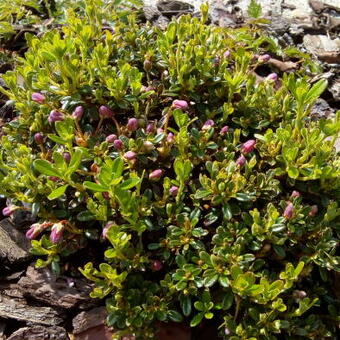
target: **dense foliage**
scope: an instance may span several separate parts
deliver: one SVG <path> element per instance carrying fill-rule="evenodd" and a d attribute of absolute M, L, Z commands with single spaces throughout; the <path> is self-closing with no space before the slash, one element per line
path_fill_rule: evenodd
<path fill-rule="evenodd" d="M 71 10 L 67 12 L 66 24 L 61 31 L 56 29 L 39 38 L 27 34 L 29 49 L 17 68 L 3 76 L 8 88 L 0 90 L 15 102 L 18 117 L 3 128 L 0 164 L 0 192 L 13 201 L 3 212 L 8 216 L 18 209 L 30 210 L 37 220 L 26 233 L 32 241 L 32 252 L 39 256 L 37 267 L 51 265 L 55 271 L 66 270 L 62 264 L 67 259 L 72 259 L 95 238 L 107 246 L 103 263 L 84 263 L 80 271 L 97 285 L 91 296 L 101 298 L 107 296 L 108 323 L 121 331 L 118 335 L 134 333 L 138 339 L 153 338 L 153 328 L 156 320 L 188 321 L 192 328 L 213 317 L 219 325 L 221 337 L 228 339 L 335 339 L 340 305 L 334 290 L 334 273 L 339 270 L 339 258 L 335 254 L 339 239 L 339 158 L 334 149 L 334 143 L 339 130 L 339 113 L 331 119 L 311 120 L 310 115 L 312 105 L 328 84 L 322 80 L 311 85 L 308 75 L 316 69 L 308 57 L 293 49 L 281 50 L 274 40 L 266 36 L 255 26 L 231 30 L 206 25 L 206 7 L 200 19 L 184 16 L 172 22 L 165 31 L 137 23 L 133 14 L 123 18 L 111 13 L 115 29 L 101 29 L 104 13 L 98 6 L 81 17 Z M 271 56 L 284 57 L 294 54 L 302 66 L 294 73 L 276 75 L 266 64 Z M 261 66 L 269 76 L 260 78 L 254 73 Z"/>

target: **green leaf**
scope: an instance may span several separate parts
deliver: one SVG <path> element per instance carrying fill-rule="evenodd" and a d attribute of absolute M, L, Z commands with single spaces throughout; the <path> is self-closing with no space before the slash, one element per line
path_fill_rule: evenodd
<path fill-rule="evenodd" d="M 33 163 L 34 168 L 41 173 L 48 176 L 61 177 L 62 177 L 60 173 L 54 168 L 52 164 L 45 160 L 35 160 Z"/>
<path fill-rule="evenodd" d="M 299 275 L 303 269 L 304 267 L 304 262 L 299 262 L 299 263 L 295 269 L 294 271 L 294 275 L 295 277 L 299 276 Z"/>
<path fill-rule="evenodd" d="M 174 310 L 170 310 L 168 313 L 168 316 L 171 321 L 177 322 L 181 322 L 183 319 L 182 315 L 178 312 Z"/>
<path fill-rule="evenodd" d="M 84 222 L 86 221 L 95 220 L 96 218 L 95 214 L 94 216 L 90 211 L 84 211 L 80 212 L 77 216 L 77 219 L 80 221 Z"/>
<path fill-rule="evenodd" d="M 55 143 L 63 145 L 67 144 L 67 141 L 60 137 L 52 134 L 48 134 L 48 138 L 55 142 Z"/>
<path fill-rule="evenodd" d="M 328 83 L 329 82 L 325 79 L 321 79 L 311 87 L 311 88 L 306 95 L 305 100 L 308 104 L 312 103 L 315 100 L 322 94 L 327 87 Z"/>
<path fill-rule="evenodd" d="M 191 313 L 192 308 L 192 304 L 191 297 L 189 296 L 184 296 L 184 295 L 180 297 L 180 303 L 183 313 L 185 316 L 189 316 Z"/>
<path fill-rule="evenodd" d="M 204 279 L 204 285 L 205 287 L 209 287 L 213 286 L 216 282 L 218 278 L 218 276 L 216 273 L 215 275 L 206 277 Z"/>
<path fill-rule="evenodd" d="M 49 196 L 48 197 L 49 200 L 52 200 L 57 198 L 63 195 L 65 192 L 68 186 L 68 184 L 67 184 L 65 185 L 64 185 L 58 188 L 51 192 Z"/>
<path fill-rule="evenodd" d="M 223 216 L 225 220 L 230 220 L 232 218 L 232 214 L 230 206 L 228 203 L 227 203 L 222 206 L 222 210 Z"/>
<path fill-rule="evenodd" d="M 287 172 L 289 177 L 294 179 L 298 178 L 299 174 L 299 170 L 297 168 L 290 166 L 289 168 L 288 166 Z"/>
<path fill-rule="evenodd" d="M 262 14 L 262 9 L 261 5 L 254 0 L 251 0 L 251 1 L 248 7 L 247 11 L 249 16 L 256 19 L 260 17 Z"/>
<path fill-rule="evenodd" d="M 121 176 L 123 172 L 124 166 L 124 161 L 119 157 L 118 157 L 113 161 L 112 170 L 114 178 L 117 178 Z"/>
<path fill-rule="evenodd" d="M 228 289 L 228 290 L 225 294 L 222 301 L 222 309 L 227 310 L 232 306 L 234 299 L 234 295 L 231 289 Z"/>
<path fill-rule="evenodd" d="M 181 128 L 181 127 L 186 126 L 189 120 L 189 116 L 185 113 L 184 113 L 180 110 L 179 109 L 175 109 L 173 112 L 173 116 L 177 125 Z"/>
<path fill-rule="evenodd" d="M 73 173 L 78 169 L 82 159 L 82 154 L 83 154 L 81 150 L 79 149 L 77 149 L 73 154 L 71 158 L 70 163 L 67 170 L 67 175 L 71 175 Z"/>
<path fill-rule="evenodd" d="M 85 181 L 83 184 L 85 188 L 95 191 L 100 192 L 105 192 L 109 190 L 109 188 L 108 188 L 96 183 L 88 181 Z"/>
<path fill-rule="evenodd" d="M 197 190 L 195 194 L 195 198 L 198 199 L 204 198 L 210 195 L 212 193 L 209 191 L 204 189 L 201 189 Z"/>
<path fill-rule="evenodd" d="M 137 177 L 133 177 L 135 178 L 130 178 L 122 183 L 121 184 L 119 187 L 121 188 L 119 189 L 126 190 L 132 188 L 138 184 L 140 183 L 141 179 Z"/>
<path fill-rule="evenodd" d="M 204 313 L 200 313 L 196 315 L 195 315 L 193 319 L 191 320 L 190 325 L 192 327 L 194 327 L 198 325 L 202 320 L 204 316 Z"/>
<path fill-rule="evenodd" d="M 236 195 L 236 199 L 243 202 L 243 201 L 245 202 L 253 200 L 251 199 L 253 198 L 249 195 L 244 193 L 237 193 Z"/>
<path fill-rule="evenodd" d="M 73 139 L 74 135 L 73 133 L 74 131 L 73 123 L 74 124 L 72 119 L 67 119 L 63 121 L 57 121 L 55 124 L 55 128 L 60 137 L 64 140 L 65 140 L 69 141 Z"/>

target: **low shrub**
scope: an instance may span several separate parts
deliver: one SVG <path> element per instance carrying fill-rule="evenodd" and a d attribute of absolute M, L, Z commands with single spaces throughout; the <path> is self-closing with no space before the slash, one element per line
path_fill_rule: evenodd
<path fill-rule="evenodd" d="M 26 233 L 32 241 L 32 252 L 40 257 L 36 263 L 37 267 L 51 265 L 56 272 L 65 271 L 64 261 L 81 260 L 77 255 L 95 239 L 107 248 L 100 263 L 83 263 L 80 272 L 96 284 L 91 296 L 95 298 L 107 297 L 108 324 L 120 331 L 115 335 L 135 334 L 137 339 L 152 339 L 155 321 L 187 321 L 193 328 L 210 318 L 217 322 L 222 339 L 336 339 L 339 304 L 334 288 L 334 273 L 339 270 L 339 258 L 335 254 L 339 240 L 339 158 L 333 145 L 339 130 L 339 113 L 330 119 L 312 120 L 310 114 L 314 103 L 328 85 L 323 79 L 311 84 L 311 77 L 317 68 L 309 57 L 292 48 L 282 50 L 273 39 L 261 32 L 254 21 L 248 28 L 228 29 L 205 25 L 208 10 L 204 5 L 201 19 L 184 16 L 171 22 L 166 30 L 139 24 L 133 14 L 123 18 L 111 14 L 116 24 L 113 30 L 103 30 L 99 24 L 103 19 L 99 10 L 89 11 L 87 17 L 79 17 L 73 10 L 68 12 L 65 27 L 46 33 L 41 39 L 27 34 L 29 49 L 15 71 L 9 71 L 4 77 L 7 87 L 0 90 L 15 102 L 18 117 L 3 127 L 0 166 L 1 193 L 13 201 L 2 213 L 8 216 L 18 209 L 27 209 L 38 219 Z M 292 73 L 274 74 L 268 61 L 274 56 L 283 60 L 293 54 L 301 67 Z M 256 73 L 260 68 L 265 74 L 260 78 Z"/>

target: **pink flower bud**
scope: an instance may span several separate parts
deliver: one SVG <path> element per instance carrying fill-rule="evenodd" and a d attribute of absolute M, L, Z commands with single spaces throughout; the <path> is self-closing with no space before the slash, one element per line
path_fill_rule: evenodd
<path fill-rule="evenodd" d="M 311 208 L 310 213 L 309 211 L 309 216 L 314 217 L 318 212 L 318 207 L 317 205 L 313 205 Z"/>
<path fill-rule="evenodd" d="M 220 131 L 220 135 L 222 135 L 222 136 L 228 133 L 229 131 L 229 127 L 227 126 L 223 126 L 225 127 L 222 127 Z"/>
<path fill-rule="evenodd" d="M 157 169 L 153 171 L 149 174 L 149 179 L 159 179 L 161 178 L 163 174 L 163 170 L 159 169 Z"/>
<path fill-rule="evenodd" d="M 218 67 L 220 64 L 220 57 L 215 57 L 213 62 L 215 67 Z"/>
<path fill-rule="evenodd" d="M 154 133 L 155 131 L 155 127 L 154 123 L 149 123 L 146 128 L 146 133 L 149 134 Z"/>
<path fill-rule="evenodd" d="M 63 235 L 64 229 L 64 228 L 63 224 L 59 223 L 57 223 L 53 225 L 51 229 L 50 239 L 52 243 L 57 243 L 61 241 Z"/>
<path fill-rule="evenodd" d="M 74 111 L 73 110 L 72 116 L 74 119 L 79 120 L 82 118 L 84 112 L 84 108 L 81 106 L 77 106 Z"/>
<path fill-rule="evenodd" d="M 49 176 L 48 179 L 54 182 L 60 181 L 59 180 L 59 178 L 55 176 Z"/>
<path fill-rule="evenodd" d="M 113 144 L 115 148 L 115 149 L 119 150 L 123 149 L 123 142 L 119 139 L 115 139 L 117 140 L 114 140 Z"/>
<path fill-rule="evenodd" d="M 102 231 L 102 236 L 103 238 L 107 238 L 107 234 L 109 230 L 114 224 L 114 223 L 110 221 L 110 222 L 107 223 L 104 227 Z"/>
<path fill-rule="evenodd" d="M 132 151 L 129 151 L 124 154 L 124 158 L 128 160 L 134 160 L 136 157 L 136 153 Z"/>
<path fill-rule="evenodd" d="M 175 196 L 173 197 L 177 196 L 179 188 L 176 186 L 172 186 L 169 190 L 170 195 Z"/>
<path fill-rule="evenodd" d="M 169 134 L 168 132 L 167 139 L 168 144 L 169 143 L 173 143 L 175 139 L 174 134 L 170 132 Z"/>
<path fill-rule="evenodd" d="M 113 142 L 117 140 L 117 136 L 115 134 L 111 134 L 106 137 L 106 142 L 111 143 L 115 143 Z"/>
<path fill-rule="evenodd" d="M 69 152 L 64 152 L 63 154 L 63 158 L 68 164 L 70 162 L 71 158 L 71 156 Z"/>
<path fill-rule="evenodd" d="M 2 215 L 5 216 L 9 216 L 13 214 L 15 210 L 17 210 L 19 207 L 13 205 L 5 207 L 2 211 Z"/>
<path fill-rule="evenodd" d="M 157 134 L 165 133 L 163 132 L 165 131 L 161 128 L 157 128 Z"/>
<path fill-rule="evenodd" d="M 176 109 L 187 110 L 189 107 L 188 102 L 184 100 L 174 100 L 172 104 L 172 108 Z"/>
<path fill-rule="evenodd" d="M 157 260 L 153 260 L 151 263 L 151 270 L 154 271 L 160 271 L 163 267 L 163 265 L 161 261 Z"/>
<path fill-rule="evenodd" d="M 101 107 L 100 105 L 99 111 L 99 115 L 103 118 L 109 118 L 113 116 L 113 111 L 109 108 L 106 106 L 102 105 Z"/>
<path fill-rule="evenodd" d="M 258 62 L 263 63 L 264 63 L 268 62 L 271 58 L 269 54 L 265 54 L 258 57 Z"/>
<path fill-rule="evenodd" d="M 224 58 L 229 58 L 231 54 L 231 52 L 229 51 L 225 51 L 223 55 Z"/>
<path fill-rule="evenodd" d="M 291 219 L 293 217 L 294 213 L 294 206 L 290 201 L 284 211 L 283 216 L 287 219 Z"/>
<path fill-rule="evenodd" d="M 256 141 L 254 140 L 249 140 L 243 144 L 241 148 L 241 152 L 244 154 L 247 154 L 253 151 L 255 147 L 256 143 Z"/>
<path fill-rule="evenodd" d="M 135 118 L 131 118 L 128 120 L 127 127 L 129 131 L 136 131 L 138 128 L 138 120 Z"/>
<path fill-rule="evenodd" d="M 38 223 L 36 223 L 32 225 L 31 226 L 26 233 L 26 238 L 27 238 L 31 240 L 35 239 L 35 238 L 41 234 L 41 233 L 45 228 L 42 224 Z"/>
<path fill-rule="evenodd" d="M 202 130 L 208 130 L 214 126 L 215 124 L 213 120 L 210 119 L 206 121 L 202 127 Z"/>
<path fill-rule="evenodd" d="M 240 167 L 244 166 L 246 162 L 246 158 L 242 155 L 236 160 L 236 165 L 238 165 Z"/>
<path fill-rule="evenodd" d="M 37 144 L 43 144 L 44 142 L 44 138 L 42 134 L 38 132 L 38 134 L 37 132 L 34 136 L 34 139 Z"/>
<path fill-rule="evenodd" d="M 63 121 L 64 119 L 64 117 L 62 113 L 56 110 L 52 110 L 49 115 L 48 120 L 48 121 L 50 124 L 57 121 Z"/>
<path fill-rule="evenodd" d="M 105 200 L 109 200 L 110 198 L 109 193 L 107 192 L 102 192 L 102 195 Z"/>
<path fill-rule="evenodd" d="M 45 102 L 46 98 L 43 94 L 36 92 L 32 94 L 31 99 L 36 102 L 40 104 L 43 104 Z"/>
<path fill-rule="evenodd" d="M 306 297 L 307 295 L 308 294 L 304 291 L 300 290 L 294 290 L 293 293 L 293 297 L 297 299 L 302 299 Z"/>
<path fill-rule="evenodd" d="M 294 190 L 291 194 L 291 198 L 297 198 L 301 197 L 301 195 L 299 191 Z"/>
<path fill-rule="evenodd" d="M 278 79 L 278 75 L 276 73 L 272 73 L 270 74 L 266 77 L 267 82 L 268 81 L 271 81 L 276 82 Z"/>
<path fill-rule="evenodd" d="M 225 327 L 224 331 L 225 335 L 230 335 L 231 333 L 230 329 L 226 327 Z"/>

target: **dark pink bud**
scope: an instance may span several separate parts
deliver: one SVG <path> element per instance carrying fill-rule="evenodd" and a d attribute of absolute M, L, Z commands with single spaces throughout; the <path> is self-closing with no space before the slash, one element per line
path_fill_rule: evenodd
<path fill-rule="evenodd" d="M 131 151 L 129 151 L 124 154 L 124 158 L 128 160 L 132 160 L 136 158 L 136 156 L 137 156 L 135 152 Z"/>
<path fill-rule="evenodd" d="M 231 52 L 229 51 L 225 51 L 223 55 L 224 58 L 229 58 L 231 54 Z"/>
<path fill-rule="evenodd" d="M 136 131 L 138 128 L 138 120 L 135 118 L 131 118 L 128 120 L 127 127 L 129 131 Z"/>
<path fill-rule="evenodd" d="M 64 152 L 63 155 L 64 160 L 68 163 L 70 162 L 71 158 L 71 156 L 69 152 Z"/>
<path fill-rule="evenodd" d="M 115 148 L 115 149 L 119 150 L 123 149 L 123 142 L 119 139 L 115 139 L 117 140 L 114 140 L 113 144 Z"/>
<path fill-rule="evenodd" d="M 57 223 L 52 226 L 50 235 L 50 239 L 52 243 L 57 243 L 61 241 L 63 235 L 64 229 L 64 228 L 63 224 L 59 223 Z"/>
<path fill-rule="evenodd" d="M 48 120 L 48 121 L 50 124 L 57 121 L 63 121 L 64 119 L 64 117 L 62 113 L 56 110 L 52 110 L 49 115 Z"/>
<path fill-rule="evenodd" d="M 60 179 L 57 177 L 53 176 L 49 176 L 48 179 L 54 182 L 56 182 Z"/>
<path fill-rule="evenodd" d="M 12 206 L 5 207 L 2 211 L 3 216 L 9 216 L 13 214 L 15 210 L 19 209 L 18 208 L 17 206 L 11 205 Z"/>
<path fill-rule="evenodd" d="M 269 74 L 266 78 L 266 80 L 271 81 L 272 81 L 276 82 L 278 79 L 278 75 L 276 73 L 273 73 Z"/>
<path fill-rule="evenodd" d="M 215 124 L 213 120 L 210 119 L 206 121 L 202 127 L 202 130 L 208 130 L 214 126 Z"/>
<path fill-rule="evenodd" d="M 84 112 L 84 108 L 81 106 L 77 106 L 74 111 L 73 110 L 72 116 L 74 119 L 79 120 L 82 118 Z"/>
<path fill-rule="evenodd" d="M 107 234 L 109 230 L 114 224 L 114 223 L 110 221 L 110 222 L 107 223 L 104 227 L 102 231 L 102 236 L 103 238 L 107 238 Z"/>
<path fill-rule="evenodd" d="M 153 260 L 151 263 L 151 270 L 156 271 L 160 271 L 163 267 L 163 265 L 161 261 L 157 260 Z"/>
<path fill-rule="evenodd" d="M 26 238 L 30 239 L 31 240 L 35 239 L 36 237 L 40 235 L 43 230 L 45 229 L 43 225 L 39 223 L 36 223 L 32 225 L 31 226 L 26 233 Z"/>
<path fill-rule="evenodd" d="M 220 131 L 220 135 L 222 135 L 222 136 L 228 133 L 229 131 L 229 127 L 227 126 L 223 126 L 225 127 L 222 127 Z"/>
<path fill-rule="evenodd" d="M 290 201 L 284 211 L 283 216 L 287 219 L 291 219 L 293 217 L 294 213 L 294 206 Z"/>
<path fill-rule="evenodd" d="M 311 208 L 310 213 L 309 211 L 309 216 L 314 217 L 318 212 L 318 207 L 317 205 L 313 205 Z"/>
<path fill-rule="evenodd" d="M 159 179 L 161 178 L 163 174 L 163 170 L 159 169 L 157 169 L 153 171 L 149 174 L 149 179 Z"/>
<path fill-rule="evenodd" d="M 300 290 L 294 290 L 293 293 L 293 297 L 297 299 L 302 299 L 306 297 L 307 295 L 308 294 L 304 291 Z"/>
<path fill-rule="evenodd" d="M 215 57 L 214 60 L 214 66 L 217 67 L 220 65 L 220 57 Z"/>
<path fill-rule="evenodd" d="M 175 196 L 173 197 L 177 196 L 179 188 L 176 186 L 172 186 L 169 190 L 170 195 Z"/>
<path fill-rule="evenodd" d="M 111 143 L 115 143 L 113 142 L 117 140 L 117 136 L 115 134 L 111 134 L 106 137 L 106 142 Z"/>
<path fill-rule="evenodd" d="M 44 142 L 44 138 L 42 134 L 38 132 L 38 134 L 37 132 L 34 136 L 34 139 L 37 144 L 43 144 Z"/>
<path fill-rule="evenodd" d="M 32 100 L 40 104 L 44 103 L 46 99 L 46 98 L 43 94 L 36 92 L 37 93 L 33 93 L 31 97 Z"/>
<path fill-rule="evenodd" d="M 253 151 L 255 147 L 256 143 L 256 141 L 254 140 L 249 140 L 243 144 L 241 148 L 241 152 L 244 154 L 247 154 Z"/>
<path fill-rule="evenodd" d="M 102 192 L 102 195 L 105 200 L 109 200 L 110 198 L 109 193 L 107 192 Z"/>
<path fill-rule="evenodd" d="M 147 134 L 151 134 L 151 133 L 155 132 L 155 127 L 154 123 L 149 123 L 146 128 L 146 132 Z"/>
<path fill-rule="evenodd" d="M 170 132 L 169 134 L 168 132 L 167 139 L 168 144 L 169 143 L 173 143 L 175 140 L 174 134 Z"/>
<path fill-rule="evenodd" d="M 265 54 L 258 57 L 258 62 L 263 63 L 264 63 L 268 62 L 271 58 L 269 54 Z"/>
<path fill-rule="evenodd" d="M 244 166 L 246 162 L 246 158 L 242 155 L 236 160 L 236 165 L 238 165 L 240 167 Z"/>
<path fill-rule="evenodd" d="M 102 105 L 101 107 L 100 105 L 99 111 L 99 115 L 104 118 L 109 118 L 113 116 L 113 111 L 109 108 L 106 106 Z"/>
<path fill-rule="evenodd" d="M 299 191 L 294 190 L 291 194 L 291 198 L 297 198 L 301 197 L 301 195 Z"/>
<path fill-rule="evenodd" d="M 176 109 L 187 110 L 189 107 L 188 103 L 186 102 L 188 101 L 182 100 L 174 100 L 172 104 L 172 108 Z"/>

